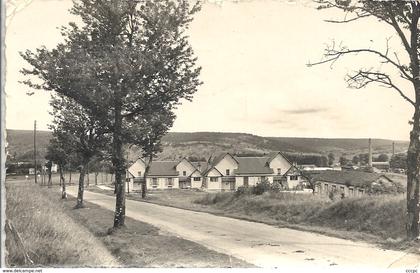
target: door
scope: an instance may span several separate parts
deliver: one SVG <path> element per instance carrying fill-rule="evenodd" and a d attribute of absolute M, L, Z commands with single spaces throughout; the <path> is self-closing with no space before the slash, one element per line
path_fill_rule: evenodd
<path fill-rule="evenodd" d="M 230 183 L 230 189 L 231 191 L 235 191 L 236 190 L 235 183 L 236 185 L 235 181 L 231 182 Z"/>
<path fill-rule="evenodd" d="M 245 177 L 243 178 L 244 180 L 244 187 L 249 187 L 249 177 Z"/>

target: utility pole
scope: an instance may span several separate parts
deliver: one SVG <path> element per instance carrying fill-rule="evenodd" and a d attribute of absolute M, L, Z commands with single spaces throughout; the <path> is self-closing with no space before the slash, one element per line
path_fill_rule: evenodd
<path fill-rule="evenodd" d="M 34 171 L 35 178 L 35 183 L 37 183 L 37 166 L 36 149 L 36 119 L 34 122 L 34 156 L 35 172 Z"/>
<path fill-rule="evenodd" d="M 369 167 L 372 167 L 372 141 L 370 137 L 369 140 L 369 148 L 368 163 Z"/>

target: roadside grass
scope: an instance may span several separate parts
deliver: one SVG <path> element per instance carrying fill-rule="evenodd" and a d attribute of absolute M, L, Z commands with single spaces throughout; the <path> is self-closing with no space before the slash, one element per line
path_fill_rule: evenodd
<path fill-rule="evenodd" d="M 287 193 L 278 193 L 268 192 L 261 195 L 244 194 L 239 196 L 234 193 L 210 193 L 206 196 L 198 198 L 193 202 L 217 208 L 236 215 L 247 216 L 256 221 L 287 226 L 301 230 L 312 231 L 347 239 L 368 241 L 389 248 L 408 250 L 419 252 L 419 243 L 405 241 L 405 195 L 384 195 L 349 198 L 332 201 L 322 196 Z"/>
<path fill-rule="evenodd" d="M 387 248 L 410 251 L 419 253 L 419 242 L 410 242 L 405 240 L 405 195 L 383 195 L 341 199 L 337 201 L 332 201 L 328 198 L 310 194 L 279 193 L 267 192 L 261 195 L 243 194 L 239 195 L 229 192 L 208 193 L 189 190 L 175 190 L 163 191 L 150 191 L 146 199 L 142 200 L 140 194 L 135 192 L 127 195 L 128 199 L 147 202 L 219 215 L 284 227 L 313 232 L 346 239 L 369 242 Z M 113 195 L 111 191 L 104 190 L 92 187 L 88 190 Z"/>
<path fill-rule="evenodd" d="M 24 182 L 20 183 L 13 182 L 7 185 L 7 218 L 12 221 L 22 238 L 30 256 L 36 263 L 31 266 L 82 267 L 120 266 L 129 267 L 252 267 L 254 266 L 238 259 L 213 251 L 193 242 L 168 234 L 164 234 L 157 228 L 145 223 L 126 217 L 125 222 L 126 226 L 110 234 L 107 233 L 113 222 L 113 212 L 86 201 L 86 209 L 73 209 L 76 202 L 75 197 L 69 196 L 67 200 L 61 200 L 60 190 L 58 186 L 51 188 L 42 187 Z M 9 239 L 7 250 L 9 250 L 9 265 L 24 266 L 22 256 Z"/>
<path fill-rule="evenodd" d="M 112 266 L 118 266 L 118 262 L 98 239 L 63 212 L 67 209 L 65 202 L 61 202 L 59 193 L 49 197 L 45 194 L 46 188 L 42 188 L 26 182 L 12 184 L 6 183 L 6 217 L 13 225 L 20 236 L 27 252 L 34 264 L 25 264 L 21 250 L 17 247 L 16 243 L 12 238 L 11 234 L 6 234 L 6 238 L 7 262 L 9 266 L 28 267 L 38 266 L 45 267 L 71 267 L 83 265 L 91 267 Z"/>

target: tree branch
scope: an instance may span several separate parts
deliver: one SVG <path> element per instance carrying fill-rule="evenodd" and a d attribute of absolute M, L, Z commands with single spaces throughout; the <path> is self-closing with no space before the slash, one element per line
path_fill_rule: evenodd
<path fill-rule="evenodd" d="M 382 84 L 385 87 L 395 89 L 400 95 L 402 97 L 412 105 L 415 107 L 415 102 L 405 95 L 403 91 L 399 87 L 394 84 L 389 75 L 384 73 L 375 71 L 367 70 L 359 70 L 354 76 L 347 75 L 347 82 L 349 87 L 359 89 L 366 87 L 369 84 L 374 82 Z"/>
<path fill-rule="evenodd" d="M 407 72 L 407 67 L 400 64 L 398 57 L 396 61 L 392 60 L 388 55 L 389 48 L 388 43 L 389 39 L 387 39 L 387 46 L 386 53 L 382 53 L 376 50 L 372 49 L 349 49 L 343 46 L 339 49 L 335 49 L 335 43 L 333 43 L 332 47 L 327 47 L 325 50 L 324 56 L 327 59 L 314 63 L 310 63 L 306 65 L 310 67 L 312 66 L 330 62 L 335 62 L 341 57 L 347 54 L 367 53 L 371 53 L 380 57 L 385 60 L 384 63 L 390 63 L 399 70 L 403 78 L 412 81 L 415 79 Z"/>

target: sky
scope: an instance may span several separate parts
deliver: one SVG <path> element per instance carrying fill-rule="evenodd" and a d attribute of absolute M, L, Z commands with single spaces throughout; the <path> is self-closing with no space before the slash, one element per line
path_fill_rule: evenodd
<path fill-rule="evenodd" d="M 331 67 L 327 64 L 307 67 L 308 62 L 320 61 L 325 45 L 333 41 L 340 42 L 352 48 L 361 47 L 385 50 L 386 38 L 390 38 L 390 53 L 397 53 L 402 62 L 406 59 L 397 36 L 389 27 L 372 19 L 346 24 L 331 24 L 323 20 L 343 18 L 343 14 L 333 10 L 320 11 L 315 9 L 314 4 L 308 1 L 265 0 L 229 1 L 215 0 L 206 2 L 191 24 L 189 31 L 190 41 L 202 70 L 200 78 L 203 83 L 195 94 L 192 102 L 183 101 L 176 111 L 177 118 L 171 132 L 195 132 L 202 131 L 225 132 L 241 132 L 264 136 L 289 137 L 385 138 L 399 140 L 408 140 L 410 127 L 408 123 L 414 110 L 394 91 L 374 84 L 361 90 L 349 89 L 344 79 L 346 74 L 361 67 L 378 67 L 377 59 L 361 54 L 340 60 Z M 58 27 L 76 19 L 67 12 L 73 3 L 69 0 L 25 0 L 28 4 L 7 21 L 6 42 L 6 129 L 33 129 L 34 119 L 39 129 L 48 129 L 47 125 L 51 120 L 49 113 L 49 93 L 42 91 L 29 96 L 25 93 L 30 89 L 19 82 L 25 79 L 18 71 L 28 65 L 19 57 L 19 51 L 32 50 L 42 45 L 52 49 L 61 39 Z M 411 98 L 412 90 L 408 84 L 396 77 L 396 81 Z M 383 64 L 381 68 L 392 73 L 389 67 Z"/>

